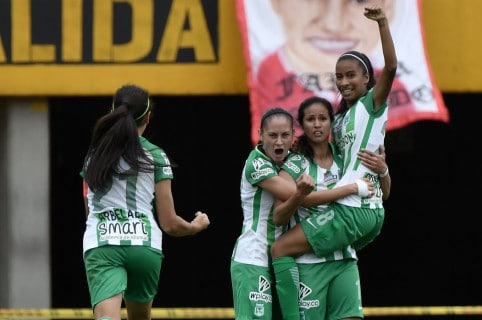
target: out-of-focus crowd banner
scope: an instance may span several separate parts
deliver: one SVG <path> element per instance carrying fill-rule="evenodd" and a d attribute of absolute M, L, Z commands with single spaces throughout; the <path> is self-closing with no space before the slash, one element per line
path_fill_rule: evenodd
<path fill-rule="evenodd" d="M 398 67 L 388 100 L 390 105 L 386 130 L 398 129 L 416 121 L 427 120 L 449 121 L 449 115 L 440 91 L 436 85 L 426 52 L 423 25 L 420 13 L 422 0 L 356 1 L 323 0 L 307 1 L 285 0 L 236 0 L 236 9 L 245 48 L 244 53 L 248 68 L 248 85 L 251 105 L 252 133 L 252 140 L 255 145 L 259 138 L 257 126 L 263 114 L 273 106 L 283 107 L 296 117 L 300 102 L 314 95 L 325 98 L 337 107 L 341 99 L 336 82 L 335 69 L 338 58 L 346 52 L 356 51 L 365 53 L 370 60 L 376 76 L 381 73 L 384 65 L 384 60 L 378 24 L 364 16 L 365 7 L 381 6 L 390 27 L 397 54 Z M 297 125 L 297 135 L 302 135 L 302 129 Z"/>
<path fill-rule="evenodd" d="M 243 58 L 243 46 L 235 9 L 235 1 L 223 0 L 0 0 L 0 96 L 82 96 L 109 95 L 121 84 L 128 82 L 137 83 L 149 89 L 152 94 L 184 95 L 197 94 L 246 94 L 248 90 L 246 65 Z M 475 92 L 482 91 L 479 71 L 482 67 L 482 42 L 473 40 L 482 26 L 482 1 L 466 0 L 422 0 L 422 12 L 428 55 L 438 87 L 444 92 Z"/>

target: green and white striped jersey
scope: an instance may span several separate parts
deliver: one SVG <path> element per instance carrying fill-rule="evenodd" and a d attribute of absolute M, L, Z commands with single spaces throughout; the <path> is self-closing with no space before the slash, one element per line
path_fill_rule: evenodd
<path fill-rule="evenodd" d="M 305 172 L 311 176 L 315 182 L 315 187 L 314 191 L 332 189 L 340 179 L 342 172 L 342 160 L 337 153 L 333 144 L 330 144 L 333 156 L 333 161 L 332 165 L 328 170 L 318 166 L 316 162 L 305 157 L 306 156 L 290 157 L 281 168 L 284 170 L 288 167 L 293 168 L 298 167 L 302 170 L 295 170 L 291 169 L 289 172 L 296 181 L 300 174 L 292 174 L 299 171 Z M 342 249 L 334 251 L 332 254 L 324 257 L 318 257 L 313 253 L 306 253 L 296 258 L 296 263 L 312 264 L 335 260 L 352 259 L 357 259 L 356 251 L 350 246 L 348 246 Z M 299 207 L 290 220 L 290 227 L 294 227 L 298 223 L 312 214 L 322 211 L 327 207 L 327 204 L 322 204 L 315 207 L 306 208 L 304 207 Z"/>
<path fill-rule="evenodd" d="M 89 187 L 87 194 L 89 213 L 86 223 L 86 227 L 83 239 L 83 254 L 89 249 L 105 245 L 127 245 L 148 246 L 162 251 L 162 232 L 158 224 L 153 205 L 154 201 L 155 184 L 164 179 L 173 179 L 172 169 L 164 151 L 141 136 L 140 141 L 143 148 L 148 155 L 156 164 L 155 172 L 149 173 L 143 172 L 123 178 L 113 177 L 111 185 L 103 191 L 94 192 Z M 121 169 L 125 171 L 131 170 L 122 158 L 119 164 Z M 80 175 L 84 178 L 84 171 Z"/>
<path fill-rule="evenodd" d="M 271 193 L 258 186 L 258 183 L 264 180 L 278 175 L 279 169 L 275 163 L 256 146 L 250 153 L 246 161 L 242 171 L 240 188 L 241 200 L 241 204 L 243 212 L 243 222 L 241 234 L 237 240 L 232 255 L 232 259 L 237 262 L 260 266 L 268 267 L 270 254 L 269 250 L 270 246 L 274 241 L 282 232 L 282 227 L 276 227 L 273 221 L 274 197 Z"/>
<path fill-rule="evenodd" d="M 378 174 L 364 166 L 358 158 L 357 153 L 362 149 L 367 149 L 377 153 L 381 144 L 383 146 L 386 130 L 386 126 L 388 118 L 388 107 L 387 102 L 375 112 L 373 106 L 373 87 L 366 95 L 359 99 L 355 105 L 348 109 L 345 114 L 337 115 L 333 123 L 333 138 L 343 160 L 343 173 L 338 185 L 341 186 L 353 183 L 357 180 L 365 177 L 374 183 L 375 193 L 372 197 L 362 198 L 357 195 L 351 195 L 337 201 L 337 202 L 348 206 L 368 208 L 383 208 L 382 195 Z"/>

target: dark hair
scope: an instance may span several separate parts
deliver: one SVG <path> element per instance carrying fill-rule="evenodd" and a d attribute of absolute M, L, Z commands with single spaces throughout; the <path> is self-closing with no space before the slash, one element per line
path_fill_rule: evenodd
<path fill-rule="evenodd" d="M 292 114 L 288 111 L 287 110 L 280 107 L 274 107 L 269 109 L 263 114 L 260 124 L 260 129 L 264 129 L 263 128 L 267 119 L 274 115 L 285 115 L 290 121 L 293 126 L 294 122 L 294 119 Z"/>
<path fill-rule="evenodd" d="M 304 118 L 306 109 L 316 103 L 320 103 L 327 108 L 331 122 L 333 122 L 334 118 L 334 112 L 332 104 L 326 99 L 321 97 L 315 96 L 311 96 L 302 101 L 298 108 L 297 119 L 300 126 L 303 127 Z M 293 147 L 293 151 L 301 153 L 308 157 L 312 159 L 314 155 L 313 147 L 309 144 L 307 136 L 303 133 L 296 141 Z"/>
<path fill-rule="evenodd" d="M 273 107 L 265 111 L 265 112 L 262 116 L 260 124 L 260 131 L 262 131 L 266 123 L 267 119 L 274 115 L 282 115 L 286 116 L 289 120 L 291 124 L 292 128 L 294 125 L 294 119 L 292 114 L 288 111 L 287 110 L 280 107 Z M 260 139 L 257 143 L 259 146 L 261 143 Z"/>
<path fill-rule="evenodd" d="M 101 190 L 110 184 L 113 176 L 122 177 L 134 175 L 140 172 L 154 172 L 154 161 L 147 156 L 142 147 L 139 139 L 138 126 L 144 124 L 152 107 L 149 101 L 149 95 L 146 90 L 138 86 L 129 84 L 123 86 L 116 91 L 113 101 L 111 111 L 97 120 L 93 130 L 91 142 L 86 156 L 84 162 L 85 179 L 89 187 L 94 191 Z M 130 170 L 124 172 L 119 166 L 119 162 L 121 158 L 130 166 Z"/>
<path fill-rule="evenodd" d="M 368 57 L 364 54 L 360 52 L 356 51 L 349 51 L 344 53 L 338 58 L 337 63 L 344 60 L 353 60 L 357 62 L 364 72 L 366 74 L 368 74 L 369 78 L 367 85 L 367 91 L 374 87 L 376 83 L 373 66 L 372 66 L 371 62 Z M 345 99 L 341 99 L 336 114 L 343 114 L 348 108 L 347 103 Z"/>

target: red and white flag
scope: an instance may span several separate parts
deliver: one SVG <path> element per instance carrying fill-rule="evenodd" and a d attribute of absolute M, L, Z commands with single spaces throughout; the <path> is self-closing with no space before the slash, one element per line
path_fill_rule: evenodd
<path fill-rule="evenodd" d="M 248 85 L 249 91 L 253 145 L 258 141 L 258 131 L 262 114 L 271 107 L 281 107 L 290 111 L 296 119 L 297 107 L 305 97 L 316 95 L 324 97 L 331 101 L 336 109 L 339 97 L 334 80 L 335 61 L 343 53 L 350 50 L 356 50 L 367 54 L 373 65 L 376 74 L 384 64 L 377 24 L 363 15 L 364 9 L 369 3 L 360 4 L 356 1 L 322 0 L 236 0 L 237 17 L 240 27 L 244 48 L 244 55 L 248 68 Z M 449 122 L 449 114 L 442 97 L 440 90 L 436 87 L 426 51 L 423 26 L 421 18 L 421 0 L 381 1 L 390 24 L 390 28 L 397 52 L 399 66 L 389 99 L 389 119 L 386 130 L 398 129 L 416 121 L 427 120 Z M 301 133 L 301 129 L 297 127 L 297 136 Z"/>

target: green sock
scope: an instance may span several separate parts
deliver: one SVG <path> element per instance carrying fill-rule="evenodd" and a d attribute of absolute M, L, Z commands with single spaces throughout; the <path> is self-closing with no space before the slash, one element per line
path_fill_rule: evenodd
<path fill-rule="evenodd" d="M 275 275 L 276 283 L 276 289 L 278 296 L 282 314 L 284 320 L 300 320 L 299 301 L 299 273 L 297 265 L 294 258 L 290 257 L 280 257 L 273 259 L 272 263 Z"/>

